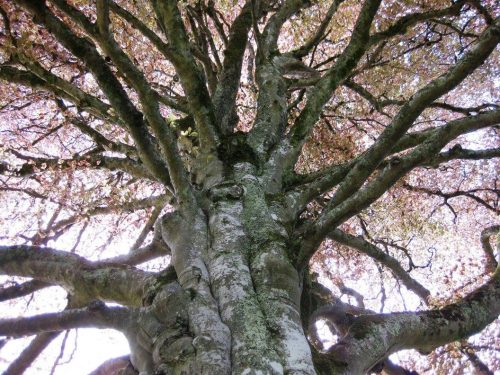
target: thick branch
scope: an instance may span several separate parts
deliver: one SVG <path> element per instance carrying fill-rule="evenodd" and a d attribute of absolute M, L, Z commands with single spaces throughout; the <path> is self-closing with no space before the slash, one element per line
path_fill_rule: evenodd
<path fill-rule="evenodd" d="M 185 169 L 178 152 L 174 134 L 170 127 L 161 114 L 159 109 L 158 98 L 143 74 L 136 66 L 124 51 L 118 45 L 111 34 L 97 29 L 94 24 L 87 19 L 84 14 L 69 5 L 63 0 L 54 0 L 60 8 L 76 22 L 90 35 L 97 41 L 99 45 L 126 77 L 130 83 L 137 92 L 143 108 L 143 112 L 155 135 L 160 147 L 163 158 L 167 164 L 170 177 L 174 188 L 180 200 L 186 201 L 191 199 L 190 192 L 190 186 Z M 103 19 L 108 15 L 102 15 Z M 107 23 L 104 19 L 102 23 Z"/>
<path fill-rule="evenodd" d="M 219 125 L 222 134 L 227 134 L 232 131 L 235 125 L 234 119 L 236 118 L 235 105 L 236 96 L 239 85 L 244 54 L 247 45 L 248 33 L 252 25 L 252 21 L 251 2 L 249 0 L 231 25 L 228 43 L 224 51 L 224 61 L 218 84 L 213 98 L 216 121 Z"/>
<path fill-rule="evenodd" d="M 33 277 L 41 281 L 60 285 L 69 291 L 79 301 L 88 301 L 98 299 L 107 300 L 129 305 L 140 305 L 145 291 L 153 281 L 153 275 L 147 272 L 138 270 L 134 268 L 118 264 L 99 265 L 99 263 L 91 262 L 77 255 L 44 247 L 19 245 L 15 246 L 0 246 L 0 273 L 8 275 L 28 277 Z"/>
<path fill-rule="evenodd" d="M 359 189 L 366 180 L 377 167 L 384 157 L 389 154 L 393 147 L 412 125 L 417 118 L 428 105 L 445 93 L 453 89 L 485 61 L 488 56 L 494 49 L 500 39 L 500 19 L 496 24 L 484 32 L 475 48 L 468 52 L 458 63 L 445 73 L 422 88 L 404 105 L 388 127 L 382 133 L 377 140 L 364 154 L 345 178 L 330 202 L 331 207 L 338 205 Z"/>
<path fill-rule="evenodd" d="M 347 78 L 349 74 L 366 51 L 369 34 L 370 26 L 380 4 L 380 1 L 374 0 L 366 0 L 356 22 L 349 44 L 338 58 L 335 64 L 315 86 L 309 97 L 305 107 L 295 124 L 291 132 L 291 141 L 294 148 L 301 147 L 304 143 L 307 135 L 317 120 L 325 103 L 329 100 L 332 94 L 341 83 Z"/>
<path fill-rule="evenodd" d="M 216 123 L 211 99 L 203 76 L 196 64 L 193 56 L 191 53 L 189 40 L 176 1 L 171 0 L 163 1 L 151 0 L 157 17 L 167 35 L 172 52 L 171 56 L 171 60 L 179 76 L 189 104 L 190 110 L 194 117 L 200 136 L 200 141 L 202 150 L 208 153 L 214 152 L 218 145 L 218 137 L 216 131 Z"/>
<path fill-rule="evenodd" d="M 121 307 L 107 307 L 104 303 L 95 301 L 86 308 L 66 310 L 61 312 L 43 314 L 25 318 L 0 319 L 0 335 L 15 337 L 20 337 L 45 332 L 52 332 L 86 327 L 101 328 L 109 328 L 122 329 L 127 326 L 131 313 L 129 309 Z"/>
<path fill-rule="evenodd" d="M 85 92 L 74 85 L 58 77 L 45 69 L 38 63 L 23 59 L 23 63 L 29 70 L 21 70 L 11 66 L 0 66 L 0 78 L 9 82 L 21 84 L 30 88 L 41 89 L 53 93 L 56 97 L 60 97 L 73 103 L 79 108 L 99 118 L 112 123 L 121 123 L 118 118 L 109 114 L 111 106 L 101 101 L 100 99 Z"/>
<path fill-rule="evenodd" d="M 328 357 L 337 362 L 338 374 L 358 374 L 365 373 L 376 364 L 391 354 L 400 350 L 412 348 L 427 352 L 447 343 L 468 337 L 480 331 L 497 318 L 500 311 L 500 269 L 497 270 L 489 282 L 458 302 L 437 310 L 371 315 L 362 315 L 354 319 L 346 336 L 329 350 Z"/>
<path fill-rule="evenodd" d="M 483 150 L 472 150 L 460 148 L 460 149 L 453 148 L 448 151 L 440 153 L 435 157 L 429 160 L 426 164 L 434 167 L 440 164 L 445 163 L 451 160 L 459 159 L 468 160 L 482 160 L 496 158 L 500 157 L 500 148 L 487 149 Z"/>
<path fill-rule="evenodd" d="M 37 291 L 44 288 L 51 286 L 51 284 L 44 282 L 36 280 L 31 280 L 26 282 L 8 287 L 0 288 L 0 302 L 6 301 L 11 299 L 18 298 L 28 295 Z"/>
<path fill-rule="evenodd" d="M 263 56 L 267 59 L 271 54 L 277 50 L 277 43 L 282 26 L 287 20 L 298 12 L 304 7 L 305 7 L 311 4 L 307 1 L 303 0 L 286 0 L 281 6 L 275 14 L 271 16 L 264 29 L 261 40 L 262 42 L 259 46 L 258 55 Z"/>
<path fill-rule="evenodd" d="M 156 180 L 156 178 L 140 163 L 128 158 L 121 158 L 105 156 L 94 153 L 89 153 L 81 155 L 77 155 L 72 159 L 45 158 L 41 157 L 34 157 L 22 154 L 14 150 L 8 150 L 20 159 L 28 161 L 28 162 L 19 167 L 7 167 L 4 171 L 19 177 L 26 177 L 49 170 L 61 170 L 74 168 L 76 164 L 81 168 L 107 169 L 112 171 L 117 170 L 121 170 L 133 176 L 140 178 L 144 178 Z"/>
<path fill-rule="evenodd" d="M 165 255 L 171 255 L 171 249 L 167 246 L 162 237 L 159 222 L 157 222 L 154 231 L 154 236 L 150 244 L 139 248 L 132 247 L 128 254 L 118 256 L 102 260 L 99 264 L 111 264 L 116 263 L 133 266 Z M 159 207 L 157 211 L 161 211 Z"/>
<path fill-rule="evenodd" d="M 305 106 L 288 135 L 282 142 L 282 147 L 278 148 L 274 155 L 271 158 L 274 164 L 278 164 L 282 168 L 291 169 L 294 165 L 307 138 L 319 117 L 324 106 L 328 101 L 333 93 L 348 77 L 364 54 L 368 47 L 369 32 L 371 24 L 377 12 L 381 2 L 380 0 L 366 0 L 363 6 L 356 22 L 349 44 L 338 58 L 336 62 L 318 82 L 311 91 Z"/>
<path fill-rule="evenodd" d="M 287 194 L 293 201 L 292 210 L 297 213 L 301 212 L 310 201 L 320 196 L 340 183 L 363 155 L 361 155 L 343 164 L 331 166 L 317 172 L 297 177 L 294 184 L 298 186 Z M 461 135 L 466 134 L 487 126 L 491 125 L 490 121 L 484 122 L 479 118 L 474 116 L 471 118 L 466 117 L 459 121 L 453 121 L 441 127 L 434 128 L 419 132 L 410 133 L 402 137 L 398 143 L 391 149 L 391 155 L 419 145 L 435 136 L 446 128 L 454 134 L 448 139 L 452 139 Z M 479 160 L 500 157 L 500 148 L 481 150 L 470 150 L 455 146 L 449 150 L 438 154 L 424 161 L 419 165 L 436 167 L 451 160 L 459 159 L 468 160 Z M 384 160 L 377 168 L 380 170 L 387 166 L 390 160 Z"/>

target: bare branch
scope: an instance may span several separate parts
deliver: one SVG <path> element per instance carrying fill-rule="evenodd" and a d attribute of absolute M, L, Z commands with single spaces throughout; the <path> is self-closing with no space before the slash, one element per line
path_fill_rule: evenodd
<path fill-rule="evenodd" d="M 344 0 L 333 0 L 333 1 L 318 28 L 305 44 L 291 52 L 295 57 L 300 58 L 307 56 L 313 48 L 315 48 L 320 42 L 324 36 L 327 29 L 331 20 L 335 14 L 338 8 Z"/>
<path fill-rule="evenodd" d="M 130 305 L 138 305 L 142 303 L 143 294 L 154 278 L 150 273 L 120 264 L 111 264 L 101 265 L 97 262 L 91 262 L 77 255 L 66 252 L 44 247 L 18 245 L 16 246 L 0 246 L 0 273 L 26 277 L 35 277 L 39 280 L 49 283 L 61 285 L 75 296 L 75 300 L 84 301 L 99 299 L 108 300 Z"/>
<path fill-rule="evenodd" d="M 329 237 L 338 242 L 362 252 L 391 270 L 395 277 L 405 285 L 407 289 L 412 291 L 420 297 L 423 301 L 427 302 L 430 295 L 429 290 L 423 286 L 417 281 L 412 278 L 403 268 L 397 260 L 377 247 L 361 237 L 357 237 L 337 229 L 329 233 Z"/>
<path fill-rule="evenodd" d="M 14 337 L 20 337 L 39 333 L 61 331 L 76 328 L 90 327 L 122 329 L 126 327 L 131 315 L 131 310 L 121 307 L 107 307 L 104 303 L 97 301 L 93 301 L 88 307 L 79 309 L 71 309 L 56 313 L 48 313 L 25 318 L 0 319 L 0 335 Z"/>
<path fill-rule="evenodd" d="M 32 13 L 35 21 L 43 25 L 69 50 L 77 57 L 81 59 L 91 71 L 99 85 L 120 117 L 126 124 L 135 142 L 142 160 L 155 176 L 169 186 L 170 178 L 164 162 L 159 157 L 155 143 L 148 131 L 142 115 L 131 102 L 119 81 L 114 75 L 104 60 L 99 54 L 94 45 L 87 39 L 76 36 L 62 21 L 51 13 L 43 1 L 32 1 L 20 0 L 20 4 Z M 63 0 L 62 5 L 68 6 Z M 62 1 L 57 1 L 59 7 Z"/>
<path fill-rule="evenodd" d="M 19 298 L 28 295 L 37 291 L 44 288 L 51 286 L 51 284 L 44 282 L 36 280 L 31 280 L 20 284 L 16 283 L 13 285 L 8 287 L 4 287 L 0 288 L 0 302 L 6 301 L 12 299 Z"/>
<path fill-rule="evenodd" d="M 319 171 L 306 175 L 298 176 L 293 180 L 289 182 L 292 188 L 288 193 L 288 197 L 293 204 L 291 208 L 294 212 L 298 213 L 302 211 L 309 202 L 318 197 L 342 182 L 349 172 L 363 156 L 363 154 L 342 164 L 330 166 Z M 417 132 L 409 133 L 402 137 L 391 150 L 389 154 L 394 154 L 422 144 L 434 137 L 439 133 L 448 132 L 447 139 L 451 140 L 461 135 L 469 133 L 484 127 L 490 126 L 496 122 L 489 121 L 483 122 L 481 117 L 472 116 L 462 118 L 461 121 L 453 121 L 441 127 L 437 127 L 423 131 Z M 472 150 L 464 149 L 459 146 L 455 146 L 449 150 L 428 158 L 418 165 L 436 167 L 441 164 L 455 159 L 472 160 L 490 159 L 491 158 L 500 157 L 500 149 Z M 390 160 L 384 160 L 376 168 L 380 170 L 388 166 Z"/>
<path fill-rule="evenodd" d="M 45 332 L 38 334 L 22 352 L 18 356 L 8 367 L 3 374 L 6 375 L 22 375 L 31 365 L 41 353 L 61 332 L 57 331 L 52 332 Z M 2 323 L 0 319 L 0 331 Z"/>
<path fill-rule="evenodd" d="M 229 38 L 224 53 L 224 60 L 222 70 L 220 74 L 219 82 L 215 91 L 213 100 L 215 111 L 215 116 L 223 135 L 230 133 L 236 124 L 235 101 L 240 79 L 244 53 L 247 45 L 248 33 L 252 25 L 251 3 L 249 0 L 242 9 L 240 13 L 233 22 L 229 31 Z"/>
<path fill-rule="evenodd" d="M 335 345 L 329 350 L 328 355 L 337 365 L 340 374 L 364 373 L 391 354 L 400 350 L 412 348 L 427 352 L 447 343 L 473 335 L 495 320 L 500 312 L 500 269 L 497 270 L 489 282 L 461 300 L 437 310 L 367 315 L 361 315 L 353 319 L 346 335 Z"/>

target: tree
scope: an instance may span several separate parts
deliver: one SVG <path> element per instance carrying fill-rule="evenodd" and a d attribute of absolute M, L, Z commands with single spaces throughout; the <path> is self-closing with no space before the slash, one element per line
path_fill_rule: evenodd
<path fill-rule="evenodd" d="M 231 374 L 358 374 L 382 370 L 390 374 L 411 373 L 388 360 L 388 355 L 410 347 L 424 353 L 482 331 L 500 312 L 500 273 L 491 242 L 500 229 L 493 221 L 498 213 L 497 163 L 499 110 L 497 104 L 499 22 L 493 1 L 359 1 L 251 0 L 244 2 L 204 1 L 20 0 L 2 2 L 1 54 L 3 153 L 1 189 L 12 208 L 4 232 L 7 242 L 0 250 L 0 273 L 29 279 L 0 289 L 1 300 L 10 300 L 56 284 L 68 292 L 68 305 L 64 311 L 0 321 L 0 334 L 7 337 L 38 335 L 6 372 L 21 373 L 60 331 L 81 327 L 108 327 L 122 332 L 128 339 L 132 355 L 104 364 L 98 373 Z M 418 236 L 415 245 L 389 237 L 409 238 L 418 219 L 425 226 L 439 218 L 448 222 L 452 216 L 466 223 L 462 239 L 472 241 L 470 231 L 481 234 L 485 268 L 469 293 L 456 292 L 448 303 L 432 299 L 430 288 L 409 273 L 418 267 L 415 257 L 425 258 L 425 240 Z M 326 267 L 314 274 L 315 267 L 346 255 L 345 263 L 363 254 L 372 259 L 381 275 L 389 275 L 422 301 L 419 311 L 377 313 L 364 305 L 362 292 L 346 286 L 344 276 Z M 129 235 L 137 225 L 143 226 L 130 252 L 106 258 L 106 247 Z M 339 341 L 326 349 L 315 322 L 323 319 Z M 171 260 L 158 272 L 146 271 L 134 266 L 156 258 Z M 465 341 L 460 348 L 480 371 L 490 371 Z M 88 260 L 92 244 L 105 256 L 99 260 Z M 364 257 L 354 277 L 370 274 Z M 320 283 L 327 275 L 337 283 L 333 291 Z M 335 290 L 357 299 L 349 304 Z M 439 225 L 429 232 L 439 242 Z M 101 232 L 109 229 L 107 240 L 100 241 Z"/>

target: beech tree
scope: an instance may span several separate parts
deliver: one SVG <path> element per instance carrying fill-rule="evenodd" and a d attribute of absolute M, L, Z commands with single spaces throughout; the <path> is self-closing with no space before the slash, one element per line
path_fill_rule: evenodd
<path fill-rule="evenodd" d="M 0 273 L 6 276 L 0 299 L 7 302 L 57 285 L 68 293 L 67 307 L 62 311 L 0 320 L 0 334 L 7 339 L 36 335 L 5 373 L 21 374 L 56 336 L 66 330 L 85 327 L 112 328 L 126 335 L 131 355 L 104 363 L 95 374 L 314 374 L 415 373 L 389 360 L 389 355 L 408 348 L 427 354 L 453 341 L 478 372 L 492 373 L 467 338 L 484 330 L 500 313 L 500 275 L 494 242 L 498 232 L 498 171 L 500 111 L 498 107 L 498 48 L 500 26 L 495 1 L 268 0 L 228 1 L 198 0 L 1 0 L 0 68 L 2 157 L 0 186 L 3 204 Z M 463 243 L 481 266 L 437 269 L 436 251 L 452 265 L 459 251 L 438 252 L 455 224 L 456 243 Z M 446 299 L 438 296 L 431 279 L 445 276 L 459 281 L 442 281 L 438 288 L 451 287 Z M 338 340 L 329 347 L 317 322 L 322 322 Z M 394 286 L 388 293 L 377 277 Z M 392 299 L 400 301 L 394 308 L 383 304 Z M 157 269 L 140 265 L 155 260 Z M 404 312 L 408 300 L 419 301 Z"/>

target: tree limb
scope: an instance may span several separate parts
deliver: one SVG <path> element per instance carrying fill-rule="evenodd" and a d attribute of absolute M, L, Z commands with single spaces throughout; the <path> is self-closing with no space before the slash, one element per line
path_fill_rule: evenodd
<path fill-rule="evenodd" d="M 24 318 L 0 319 L 0 335 L 14 337 L 19 337 L 46 332 L 50 332 L 61 331 L 76 328 L 88 327 L 121 329 L 125 328 L 129 322 L 131 312 L 128 308 L 118 307 L 107 307 L 103 302 L 95 301 L 85 308 L 65 310 L 57 313 L 50 313 Z"/>
<path fill-rule="evenodd" d="M 393 158 L 391 162 L 370 182 L 334 207 L 331 202 L 315 223 L 305 230 L 303 245 L 299 259 L 299 264 L 305 265 L 320 243 L 331 230 L 366 207 L 377 199 L 400 178 L 414 168 L 432 159 L 439 151 L 443 147 L 462 132 L 464 128 L 477 128 L 494 125 L 500 121 L 500 110 L 484 112 L 476 116 L 471 116 L 451 121 L 447 125 L 440 128 L 421 144 L 405 156 Z M 353 173 L 354 167 L 349 173 Z"/>
<path fill-rule="evenodd" d="M 427 352 L 447 343 L 473 335 L 495 320 L 500 312 L 500 269 L 497 270 L 489 282 L 459 301 L 437 310 L 383 314 L 363 315 L 354 318 L 345 336 L 329 350 L 327 356 L 336 363 L 339 374 L 365 373 L 376 364 L 391 354 L 400 350 L 412 348 Z"/>
<path fill-rule="evenodd" d="M 18 158 L 27 162 L 19 167 L 5 166 L 1 172 L 4 174 L 9 174 L 20 177 L 27 177 L 31 175 L 49 170 L 58 170 L 71 169 L 77 166 L 84 168 L 106 169 L 111 170 L 121 170 L 133 176 L 155 180 L 157 179 L 140 163 L 128 158 L 109 157 L 94 153 L 88 153 L 81 155 L 76 155 L 71 159 L 65 159 L 36 157 L 25 155 L 14 150 L 8 150 Z"/>
<path fill-rule="evenodd" d="M 215 151 L 219 143 L 213 107 L 211 99 L 209 94 L 202 74 L 199 70 L 191 53 L 189 41 L 176 1 L 170 0 L 164 1 L 152 0 L 152 4 L 159 21 L 167 35 L 166 35 L 170 42 L 170 47 L 172 51 L 171 60 L 179 76 L 189 104 L 190 110 L 194 117 L 196 125 L 200 135 L 200 143 L 203 152 L 210 154 Z"/>
<path fill-rule="evenodd" d="M 120 264 L 109 264 L 101 265 L 97 262 L 91 262 L 77 255 L 45 247 L 22 245 L 14 245 L 12 246 L 0 246 L 0 273 L 8 275 L 28 277 L 35 277 L 41 281 L 62 286 L 72 294 L 79 301 L 88 301 L 99 299 L 113 301 L 127 305 L 137 306 L 141 304 L 144 292 L 154 280 L 153 274 Z"/>
<path fill-rule="evenodd" d="M 22 297 L 28 295 L 37 291 L 44 288 L 51 286 L 51 284 L 44 282 L 36 280 L 29 280 L 31 281 L 24 282 L 20 284 L 17 283 L 12 286 L 8 287 L 4 287 L 0 288 L 0 303 L 8 300 Z"/>
<path fill-rule="evenodd" d="M 229 31 L 229 38 L 224 53 L 224 60 L 218 84 L 213 97 L 215 116 L 217 122 L 223 135 L 229 134 L 234 129 L 236 116 L 235 109 L 235 102 L 241 76 L 241 72 L 244 54 L 247 45 L 248 33 L 252 25 L 251 2 L 247 2 L 233 22 Z"/>
<path fill-rule="evenodd" d="M 333 0 L 326 14 L 314 34 L 308 39 L 306 43 L 300 47 L 291 52 L 297 58 L 301 58 L 307 56 L 313 48 L 314 48 L 319 44 L 325 33 L 329 25 L 331 20 L 337 11 L 338 7 L 341 5 L 344 0 Z"/>
<path fill-rule="evenodd" d="M 412 97 L 400 110 L 391 123 L 382 133 L 371 147 L 365 152 L 361 158 L 346 176 L 344 180 L 339 186 L 330 202 L 332 208 L 344 201 L 358 190 L 379 164 L 412 125 L 417 118 L 428 105 L 445 93 L 453 89 L 479 66 L 481 65 L 494 49 L 500 39 L 500 18 L 495 26 L 489 27 L 481 36 L 477 45 L 470 51 L 454 66 L 445 73 L 425 86 L 416 93 Z"/>
<path fill-rule="evenodd" d="M 430 295 L 429 290 L 423 286 L 417 281 L 412 278 L 403 268 L 397 260 L 377 247 L 361 237 L 357 237 L 335 228 L 328 236 L 335 241 L 355 249 L 367 255 L 391 270 L 395 277 L 403 283 L 407 289 L 412 291 L 420 297 L 423 301 L 427 302 Z"/>
<path fill-rule="evenodd" d="M 185 168 L 180 158 L 174 134 L 169 125 L 161 115 L 157 98 L 143 74 L 135 65 L 128 56 L 118 45 L 110 33 L 104 33 L 96 29 L 95 25 L 88 20 L 86 16 L 75 8 L 71 7 L 63 0 L 53 0 L 58 6 L 62 10 L 76 22 L 92 37 L 96 40 L 99 45 L 126 77 L 137 92 L 141 103 L 144 116 L 150 125 L 158 141 L 163 158 L 166 162 L 171 181 L 180 201 L 188 201 L 192 200 L 191 193 L 191 187 L 188 180 Z"/>
<path fill-rule="evenodd" d="M 327 103 L 333 93 L 348 77 L 351 72 L 367 50 L 370 26 L 377 12 L 381 2 L 380 0 L 366 0 L 360 12 L 349 43 L 342 53 L 341 53 L 336 62 L 316 84 L 311 91 L 304 108 L 301 112 L 287 136 L 276 149 L 270 160 L 270 164 L 279 166 L 279 168 L 292 169 L 305 142 L 307 137 L 320 115 L 324 105 Z"/>
<path fill-rule="evenodd" d="M 9 366 L 2 375 L 22 375 L 31 365 L 41 353 L 61 332 L 59 331 L 54 331 L 52 332 L 47 332 L 39 333 L 21 353 L 17 357 Z M 0 331 L 1 329 L 2 322 L 0 319 Z"/>
<path fill-rule="evenodd" d="M 166 166 L 158 155 L 157 148 L 153 139 L 148 132 L 142 115 L 131 102 L 119 81 L 114 75 L 104 60 L 99 54 L 94 45 L 87 39 L 79 37 L 72 32 L 69 27 L 51 13 L 43 1 L 39 0 L 33 1 L 19 0 L 19 3 L 34 15 L 34 21 L 44 25 L 58 40 L 63 45 L 77 57 L 83 61 L 90 70 L 101 88 L 120 117 L 126 124 L 136 144 L 140 157 L 151 172 L 166 185 L 170 185 L 170 178 Z"/>
<path fill-rule="evenodd" d="M 374 34 L 370 37 L 369 44 L 373 45 L 390 38 L 399 34 L 403 34 L 411 27 L 419 22 L 450 15 L 458 15 L 461 9 L 466 2 L 465 0 L 458 0 L 451 5 L 450 7 L 439 10 L 435 10 L 419 13 L 411 13 L 400 18 L 385 30 Z"/>

